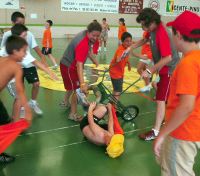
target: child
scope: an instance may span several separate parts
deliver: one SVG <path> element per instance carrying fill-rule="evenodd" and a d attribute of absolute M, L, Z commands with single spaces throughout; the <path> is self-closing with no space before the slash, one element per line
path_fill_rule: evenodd
<path fill-rule="evenodd" d="M 153 64 L 152 57 L 152 52 L 150 47 L 150 43 L 148 41 L 147 43 L 143 45 L 141 50 L 141 54 L 147 57 L 147 59 L 140 59 L 138 63 L 137 70 L 137 72 L 141 75 L 144 70 L 146 70 L 146 69 L 148 65 L 152 65 Z M 149 77 L 147 78 L 143 78 L 145 82 L 145 87 L 141 88 L 140 91 L 143 92 L 150 91 L 150 90 L 152 87 L 150 82 L 150 78 Z M 143 31 L 143 37 L 144 39 L 147 34 L 146 30 L 144 33 Z"/>
<path fill-rule="evenodd" d="M 193 167 L 195 163 L 195 158 L 199 152 L 200 146 L 200 113 L 199 109 L 200 105 L 200 50 L 198 43 L 200 40 L 200 18 L 198 14 L 189 11 L 185 11 L 177 17 L 174 21 L 167 23 L 167 26 L 172 26 L 172 38 L 177 50 L 183 53 L 183 57 L 177 65 L 172 75 L 170 82 L 170 91 L 166 110 L 165 123 L 154 143 L 154 152 L 160 161 L 161 169 L 161 175 L 176 175 L 191 176 L 196 175 L 194 172 Z"/>
<path fill-rule="evenodd" d="M 16 90 L 21 103 L 25 109 L 26 113 L 24 118 L 28 121 L 31 121 L 32 118 L 31 111 L 27 102 L 26 95 L 25 97 L 24 87 L 22 81 L 22 70 L 20 66 L 17 62 L 21 62 L 23 57 L 26 55 L 26 51 L 28 46 L 27 42 L 23 39 L 17 36 L 11 36 L 7 38 L 6 45 L 6 50 L 9 55 L 9 56 L 1 58 L 0 61 L 0 91 L 2 91 L 10 80 L 14 78 L 15 78 L 16 82 Z M 3 121 L 9 119 L 8 114 L 2 102 L 0 100 L 0 115 L 1 123 L 0 125 L 4 124 Z M 14 161 L 15 158 L 4 153 L 0 153 L 0 162 L 3 163 L 8 163 Z"/>
<path fill-rule="evenodd" d="M 121 37 L 122 45 L 120 45 L 115 53 L 114 57 L 111 62 L 110 65 L 110 69 L 109 71 L 113 87 L 113 94 L 117 100 L 118 99 L 119 99 L 120 94 L 122 91 L 123 87 L 123 83 L 124 71 L 125 67 L 128 62 L 129 58 L 129 56 L 125 56 L 123 59 L 121 56 L 128 47 L 131 46 L 132 42 L 132 37 L 130 33 L 126 32 L 124 32 Z"/>
<path fill-rule="evenodd" d="M 107 147 L 107 152 L 110 157 L 114 158 L 119 156 L 123 153 L 124 149 L 123 150 L 124 137 L 123 135 L 124 133 L 121 127 L 115 114 L 115 111 L 110 103 L 106 105 L 98 105 L 94 102 L 91 102 L 89 106 L 88 113 L 82 120 L 80 123 L 80 128 L 84 136 L 91 142 L 97 145 L 106 145 Z M 108 124 L 101 124 L 101 118 L 102 120 L 107 113 L 108 115 Z"/>
<path fill-rule="evenodd" d="M 36 81 L 36 83 L 39 79 L 37 74 L 37 70 L 35 69 L 35 65 L 36 66 L 42 70 L 43 70 L 48 74 L 49 74 L 52 79 L 57 79 L 56 75 L 52 72 L 40 62 L 33 58 L 29 51 L 28 52 L 27 50 L 26 55 L 22 61 L 23 70 L 24 72 L 24 77 L 29 81 L 27 82 L 32 82 Z M 13 106 L 13 116 L 12 114 L 13 119 L 17 120 L 19 116 L 21 105 L 21 103 L 17 96 L 15 88 L 15 80 L 12 80 L 8 85 L 9 92 L 11 93 L 11 94 L 15 99 Z M 12 34 L 17 35 L 18 35 L 23 38 L 26 38 L 27 32 L 28 30 L 24 25 L 20 24 L 15 24 L 11 29 Z M 5 53 L 5 48 L 3 48 L 0 55 L 3 56 L 7 55 L 6 51 Z M 32 70 L 30 73 L 29 70 L 32 69 Z M 32 108 L 34 107 L 32 106 L 31 106 Z M 39 112 L 39 110 L 36 111 Z M 23 110 L 22 113 L 23 115 Z M 34 73 L 33 71 L 34 69 Z M 32 105 L 31 103 L 30 105 Z"/>
<path fill-rule="evenodd" d="M 52 56 L 51 52 L 52 54 L 52 40 L 51 27 L 53 24 L 54 23 L 50 20 L 47 20 L 45 24 L 45 28 L 46 28 L 44 31 L 43 35 L 42 46 L 43 46 L 42 51 L 43 54 L 48 56 L 48 57 L 52 62 L 54 64 L 53 69 L 56 69 L 58 66 L 56 62 L 56 59 Z"/>
<path fill-rule="evenodd" d="M 102 43 L 104 43 L 104 49 L 105 53 L 107 50 L 106 46 L 107 46 L 108 32 L 110 29 L 110 28 L 107 22 L 106 23 L 106 18 L 103 18 L 102 21 L 102 25 L 101 23 L 102 29 L 102 30 L 100 38 L 100 42 L 99 53 L 101 51 Z"/>
<path fill-rule="evenodd" d="M 127 32 L 127 31 L 124 18 L 120 18 L 119 21 L 118 35 L 118 44 L 120 47 L 121 43 L 121 38 L 123 33 L 126 32 Z"/>

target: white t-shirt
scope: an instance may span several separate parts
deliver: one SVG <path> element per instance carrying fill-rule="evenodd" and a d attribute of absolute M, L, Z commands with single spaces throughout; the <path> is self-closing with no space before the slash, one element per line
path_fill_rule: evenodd
<path fill-rule="evenodd" d="M 30 31 L 27 31 L 27 35 L 26 40 L 28 44 L 30 49 L 32 49 L 38 46 L 38 45 L 34 36 Z M 11 31 L 8 31 L 4 33 L 2 39 L 1 43 L 1 47 L 2 49 L 5 45 L 7 38 L 12 35 Z"/>
<path fill-rule="evenodd" d="M 36 59 L 31 55 L 30 51 L 27 50 L 26 55 L 23 59 L 21 63 L 19 64 L 21 64 L 23 68 L 29 68 L 35 66 L 31 63 L 34 62 Z M 0 51 L 0 57 L 4 57 L 8 56 L 8 55 L 4 46 Z"/>

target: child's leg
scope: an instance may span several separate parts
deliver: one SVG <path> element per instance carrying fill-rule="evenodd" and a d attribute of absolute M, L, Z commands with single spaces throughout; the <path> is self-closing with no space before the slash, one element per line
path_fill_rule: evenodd
<path fill-rule="evenodd" d="M 34 82 L 32 85 L 32 95 L 31 96 L 32 100 L 35 100 L 36 101 L 39 91 L 39 87 L 40 83 L 38 80 L 38 82 Z"/>
<path fill-rule="evenodd" d="M 13 103 L 12 118 L 15 122 L 16 121 L 18 120 L 20 116 L 21 104 L 20 100 L 17 98 L 15 98 Z"/>
<path fill-rule="evenodd" d="M 53 54 L 48 54 L 49 59 L 51 60 L 54 65 L 54 66 L 58 66 L 56 60 L 52 55 Z"/>

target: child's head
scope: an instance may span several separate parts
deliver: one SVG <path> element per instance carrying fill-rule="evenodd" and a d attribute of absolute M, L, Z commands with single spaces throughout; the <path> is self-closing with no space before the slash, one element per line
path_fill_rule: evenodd
<path fill-rule="evenodd" d="M 167 26 L 172 26 L 173 39 L 175 44 L 178 51 L 182 51 L 183 47 L 184 47 L 190 43 L 196 43 L 200 42 L 200 17 L 196 14 L 192 12 L 188 11 L 185 11 L 177 17 L 174 21 L 167 23 Z M 185 43 L 186 41 L 187 43 L 187 44 Z"/>
<path fill-rule="evenodd" d="M 25 57 L 28 44 L 27 44 L 26 40 L 18 36 L 14 35 L 13 35 L 9 37 L 8 38 L 6 41 L 6 46 L 5 44 L 6 51 L 8 55 L 11 55 L 15 56 L 16 60 L 19 62 Z"/>
<path fill-rule="evenodd" d="M 132 35 L 130 33 L 126 32 L 124 32 L 121 37 L 122 44 L 124 47 L 125 48 L 129 48 L 127 47 L 131 46 L 132 42 Z"/>
<path fill-rule="evenodd" d="M 161 22 L 161 18 L 160 16 L 154 9 L 150 8 L 144 8 L 139 14 L 136 19 L 137 23 L 140 23 L 143 29 L 143 30 L 151 32 L 155 30 L 156 30 L 158 24 L 159 25 Z"/>
<path fill-rule="evenodd" d="M 47 28 L 50 28 L 53 24 L 52 20 L 47 20 L 45 24 L 46 29 Z"/>
<path fill-rule="evenodd" d="M 122 25 L 126 26 L 125 25 L 125 19 L 124 18 L 120 18 L 119 20 L 119 24 Z"/>
<path fill-rule="evenodd" d="M 15 24 L 11 29 L 11 31 L 12 35 L 16 35 L 21 37 L 25 39 L 27 35 L 28 28 L 22 24 Z"/>
<path fill-rule="evenodd" d="M 106 18 L 103 18 L 102 21 L 104 23 L 106 23 L 107 19 L 106 21 Z"/>
<path fill-rule="evenodd" d="M 25 16 L 20 12 L 17 11 L 15 12 L 11 15 L 11 20 L 13 24 L 24 24 L 25 22 Z"/>
<path fill-rule="evenodd" d="M 94 22 L 90 23 L 87 27 L 88 35 L 88 39 L 89 37 L 90 42 L 94 44 L 99 38 L 101 33 L 102 29 L 101 25 L 97 22 Z"/>

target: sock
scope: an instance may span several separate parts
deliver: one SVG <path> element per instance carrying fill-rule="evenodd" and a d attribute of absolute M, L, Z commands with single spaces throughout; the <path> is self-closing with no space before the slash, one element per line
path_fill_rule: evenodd
<path fill-rule="evenodd" d="M 153 129 L 152 129 L 154 132 L 155 136 L 158 136 L 159 132 L 159 130 Z"/>

